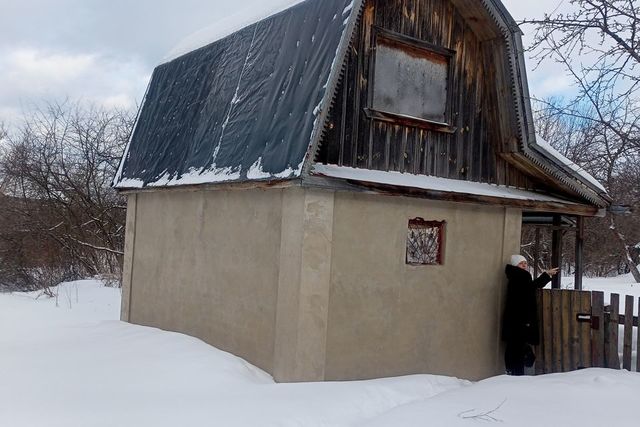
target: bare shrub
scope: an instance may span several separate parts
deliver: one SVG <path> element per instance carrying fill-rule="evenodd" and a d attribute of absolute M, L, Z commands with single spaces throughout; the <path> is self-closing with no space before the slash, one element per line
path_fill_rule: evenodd
<path fill-rule="evenodd" d="M 22 125 L 14 132 L 5 133 L 3 148 L 0 154 L 0 188 L 3 194 L 0 199 L 0 282 L 4 288 L 30 289 L 50 287 L 52 282 L 102 274 L 117 278 L 121 271 L 124 241 L 125 201 L 110 185 L 132 128 L 133 116 L 131 112 L 79 106 L 68 103 L 51 104 L 26 116 Z"/>

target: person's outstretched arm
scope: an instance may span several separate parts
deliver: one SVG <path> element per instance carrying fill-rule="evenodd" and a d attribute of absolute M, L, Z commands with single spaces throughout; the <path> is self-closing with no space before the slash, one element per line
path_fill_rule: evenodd
<path fill-rule="evenodd" d="M 546 270 L 537 278 L 532 282 L 535 287 L 538 288 L 542 288 L 551 281 L 553 276 L 558 273 L 558 268 L 553 268 L 549 270 Z"/>

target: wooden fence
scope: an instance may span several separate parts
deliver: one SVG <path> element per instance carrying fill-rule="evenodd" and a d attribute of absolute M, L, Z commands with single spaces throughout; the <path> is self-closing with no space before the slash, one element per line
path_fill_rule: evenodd
<path fill-rule="evenodd" d="M 640 328 L 638 328 L 638 316 L 634 317 L 634 296 L 624 297 L 624 313 L 620 314 L 620 294 L 611 294 L 609 306 L 604 306 L 604 292 L 593 291 L 557 290 L 541 290 L 538 294 L 541 345 L 536 349 L 537 358 L 535 368 L 536 374 L 564 372 L 591 367 L 602 367 L 640 371 Z M 632 367 L 634 325 L 636 341 L 636 361 Z M 640 298 L 636 301 L 640 308 Z M 620 358 L 622 353 L 622 365 Z"/>

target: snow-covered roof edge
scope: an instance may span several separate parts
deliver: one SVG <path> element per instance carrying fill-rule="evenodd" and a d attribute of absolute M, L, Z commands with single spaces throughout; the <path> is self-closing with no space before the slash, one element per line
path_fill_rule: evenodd
<path fill-rule="evenodd" d="M 480 0 L 499 27 L 503 33 L 508 53 L 508 63 L 511 71 L 512 87 L 512 92 L 517 120 L 521 146 L 524 155 L 531 161 L 541 167 L 551 176 L 578 194 L 591 202 L 601 206 L 605 206 L 610 203 L 609 196 L 600 183 L 585 171 L 581 173 L 571 167 L 561 159 L 543 147 L 544 143 L 536 144 L 536 135 L 528 83 L 521 29 L 500 0 Z M 540 164 L 540 156 L 544 157 L 544 162 Z M 568 167 L 572 173 L 566 170 Z"/>
<path fill-rule="evenodd" d="M 538 135 L 536 135 L 536 140 L 535 144 L 544 151 L 544 152 L 568 167 L 602 192 L 607 193 L 607 191 L 601 183 L 580 166 L 567 158 L 558 151 L 549 143 Z"/>
<path fill-rule="evenodd" d="M 194 169 L 182 175 L 178 178 L 172 177 L 168 174 L 165 174 L 154 181 L 146 183 L 138 179 L 120 179 L 115 185 L 115 189 L 126 190 L 130 190 L 146 188 L 189 186 L 207 184 L 238 183 L 241 178 L 240 172 L 227 167 L 228 168 L 215 168 L 206 170 L 206 171 Z M 295 168 L 290 167 L 281 172 L 276 174 L 265 173 L 262 168 L 262 160 L 260 157 L 251 167 L 247 172 L 247 177 L 253 182 L 270 182 L 291 179 L 299 177 L 302 167 L 302 163 Z"/>
<path fill-rule="evenodd" d="M 361 169 L 334 165 L 314 164 L 312 173 L 328 177 L 389 185 L 450 193 L 464 194 L 493 197 L 515 200 L 522 200 L 540 202 L 548 202 L 568 204 L 575 204 L 574 202 L 543 194 L 519 189 L 512 187 L 483 183 L 422 175 L 416 175 L 391 171 L 384 171 Z"/>

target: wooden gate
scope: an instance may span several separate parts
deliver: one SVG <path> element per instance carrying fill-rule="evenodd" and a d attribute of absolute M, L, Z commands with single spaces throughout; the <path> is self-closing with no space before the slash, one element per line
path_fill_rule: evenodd
<path fill-rule="evenodd" d="M 636 347 L 636 354 L 640 354 L 640 337 L 638 325 L 638 318 L 633 316 L 634 297 L 626 295 L 624 314 L 619 313 L 620 295 L 611 294 L 610 305 L 604 306 L 604 292 L 546 289 L 538 292 L 541 344 L 536 350 L 537 358 L 535 368 L 536 374 L 564 372 L 591 367 L 606 367 L 616 369 L 621 369 L 619 353 L 622 353 L 622 368 L 632 370 L 633 341 L 634 327 L 637 340 Z M 640 372 L 640 358 L 636 357 L 635 370 Z"/>

